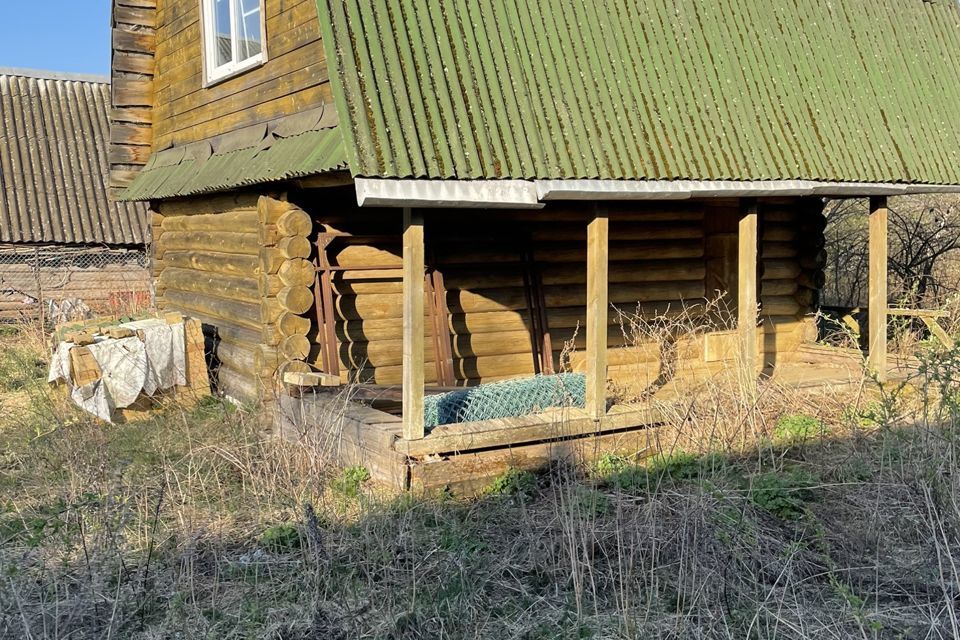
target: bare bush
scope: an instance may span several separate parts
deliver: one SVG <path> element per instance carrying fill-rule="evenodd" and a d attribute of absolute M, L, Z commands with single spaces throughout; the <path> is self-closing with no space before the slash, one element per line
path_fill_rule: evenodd
<path fill-rule="evenodd" d="M 905 306 L 939 308 L 957 293 L 960 276 L 957 260 L 960 247 L 960 198 L 955 195 L 931 195 L 894 196 L 889 199 L 889 228 L 890 232 L 889 273 L 891 299 Z M 823 293 L 825 305 L 852 308 L 866 304 L 868 263 L 867 234 L 868 204 L 864 198 L 828 201 L 825 212 L 828 223 L 825 232 L 828 256 L 827 285 Z"/>

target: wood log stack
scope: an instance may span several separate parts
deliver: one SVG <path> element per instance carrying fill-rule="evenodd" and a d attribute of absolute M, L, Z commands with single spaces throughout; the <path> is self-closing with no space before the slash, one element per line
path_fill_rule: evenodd
<path fill-rule="evenodd" d="M 210 394 L 210 383 L 205 354 L 205 344 L 201 322 L 194 318 L 185 318 L 179 313 L 168 313 L 161 319 L 172 325 L 183 324 L 184 338 L 185 385 L 162 390 L 152 397 L 143 394 L 130 406 L 113 410 L 111 420 L 121 422 L 147 418 L 166 399 L 175 398 L 181 406 L 187 407 Z M 74 345 L 69 352 L 69 389 L 88 385 L 103 378 L 103 370 L 88 347 L 96 341 L 96 335 L 117 340 L 135 337 L 144 338 L 144 331 L 112 324 L 97 327 L 96 320 L 68 324 L 56 329 L 53 334 Z"/>

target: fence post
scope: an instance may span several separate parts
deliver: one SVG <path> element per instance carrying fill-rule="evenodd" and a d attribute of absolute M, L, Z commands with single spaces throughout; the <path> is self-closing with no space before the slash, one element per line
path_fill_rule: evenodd
<path fill-rule="evenodd" d="M 38 308 L 38 320 L 41 328 L 45 327 L 45 314 L 43 292 L 42 278 L 40 260 L 40 251 L 39 247 L 34 247 L 34 270 L 36 285 Z"/>

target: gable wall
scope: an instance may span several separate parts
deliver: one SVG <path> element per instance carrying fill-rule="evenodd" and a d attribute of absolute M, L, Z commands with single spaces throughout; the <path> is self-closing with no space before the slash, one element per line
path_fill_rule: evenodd
<path fill-rule="evenodd" d="M 199 0 L 159 0 L 157 13 L 156 66 L 153 91 L 154 151 L 209 138 L 248 126 L 268 122 L 282 116 L 319 106 L 332 101 L 320 33 L 315 0 L 265 0 L 267 63 L 212 86 L 204 87 Z"/>

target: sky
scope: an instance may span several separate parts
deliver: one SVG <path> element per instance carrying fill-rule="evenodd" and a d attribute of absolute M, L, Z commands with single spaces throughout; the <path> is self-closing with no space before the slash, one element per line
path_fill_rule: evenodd
<path fill-rule="evenodd" d="M 108 75 L 110 64 L 110 0 L 0 0 L 3 5 L 3 17 L 0 21 L 0 67 L 14 67 L 65 72 Z"/>

